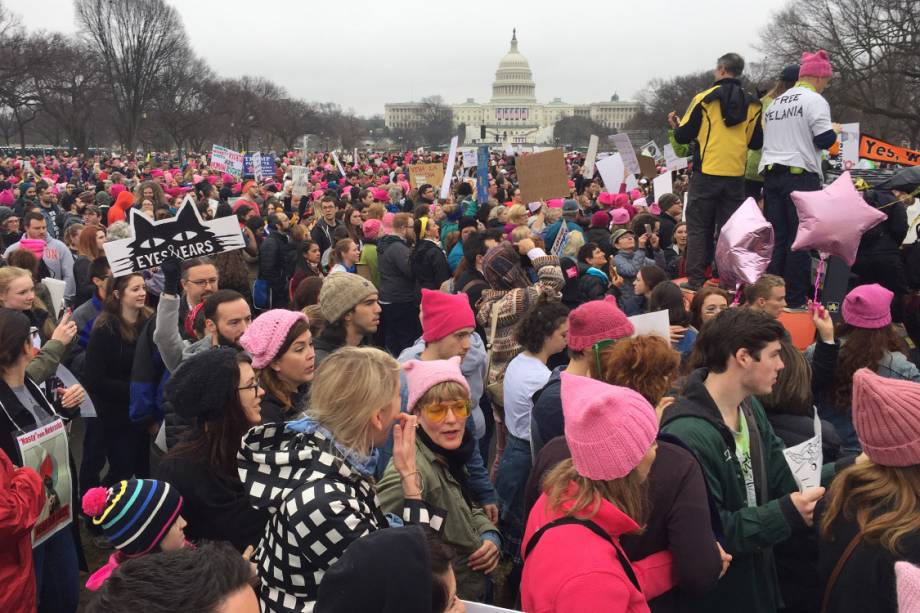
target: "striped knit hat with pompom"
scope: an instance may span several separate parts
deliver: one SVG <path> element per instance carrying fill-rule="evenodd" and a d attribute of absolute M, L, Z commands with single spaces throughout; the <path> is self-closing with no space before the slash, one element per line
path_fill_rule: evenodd
<path fill-rule="evenodd" d="M 94 525 L 101 526 L 105 536 L 114 547 L 126 555 L 139 555 L 149 553 L 161 542 L 179 515 L 184 500 L 179 492 L 167 482 L 147 479 L 132 479 L 117 483 L 111 488 L 98 487 L 92 488 L 85 493 L 82 500 L 82 508 L 85 515 L 91 517 Z"/>

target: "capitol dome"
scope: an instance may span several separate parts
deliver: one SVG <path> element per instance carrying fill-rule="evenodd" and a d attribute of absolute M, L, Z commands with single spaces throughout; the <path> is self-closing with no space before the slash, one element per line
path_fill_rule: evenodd
<path fill-rule="evenodd" d="M 518 51 L 518 42 L 516 36 L 516 30 L 514 30 L 509 52 L 502 58 L 496 71 L 492 89 L 492 102 L 505 103 L 536 103 L 535 86 L 528 60 Z"/>

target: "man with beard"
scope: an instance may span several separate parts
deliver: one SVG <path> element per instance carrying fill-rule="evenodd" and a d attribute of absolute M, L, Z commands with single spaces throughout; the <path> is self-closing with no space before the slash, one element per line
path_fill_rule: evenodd
<path fill-rule="evenodd" d="M 163 295 L 168 294 L 178 300 L 178 330 L 183 339 L 192 341 L 197 340 L 192 333 L 188 331 L 192 327 L 185 324 L 191 310 L 193 310 L 208 297 L 219 289 L 219 275 L 217 269 L 212 260 L 206 257 L 186 260 L 180 264 L 181 272 L 181 287 L 184 293 L 184 301 L 177 292 L 169 292 L 164 279 L 164 286 Z M 166 265 L 164 261 L 164 278 L 165 276 Z"/>
<path fill-rule="evenodd" d="M 321 313 L 327 323 L 321 334 L 314 339 L 315 355 L 315 367 L 317 370 L 325 357 L 342 346 L 356 346 L 367 345 L 379 326 L 381 310 L 377 289 L 371 282 L 353 273 L 337 272 L 329 275 L 323 283 L 319 296 L 319 305 Z"/>

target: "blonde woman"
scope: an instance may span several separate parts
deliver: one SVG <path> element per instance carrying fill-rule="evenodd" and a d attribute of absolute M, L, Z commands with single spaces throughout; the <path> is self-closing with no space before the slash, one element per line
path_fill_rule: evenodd
<path fill-rule="evenodd" d="M 857 463 L 836 475 L 826 496 L 827 506 L 820 523 L 818 574 L 824 589 L 822 611 L 829 613 L 872 611 L 876 613 L 895 613 L 899 610 L 895 587 L 894 563 L 900 561 L 920 564 L 920 383 L 881 377 L 866 367 L 854 373 L 852 387 L 852 418 L 864 455 L 858 458 Z"/>
<path fill-rule="evenodd" d="M 285 424 L 272 424 L 255 427 L 244 437 L 239 459 L 240 477 L 254 507 L 271 510 L 272 516 L 258 550 L 259 595 L 263 610 L 275 612 L 311 611 L 323 573 L 342 556 L 349 544 L 365 534 L 390 525 L 378 504 L 373 476 L 378 456 L 373 448 L 382 446 L 393 431 L 393 461 L 403 492 L 402 521 L 429 525 L 439 530 L 444 516 L 431 511 L 422 500 L 422 483 L 415 462 L 417 416 L 400 413 L 399 363 L 385 352 L 369 347 L 342 347 L 321 362 L 310 392 L 310 408 L 305 418 Z"/>
<path fill-rule="evenodd" d="M 59 364 L 67 354 L 70 345 L 77 333 L 77 325 L 71 320 L 70 311 L 65 312 L 56 327 L 46 307 L 35 295 L 34 282 L 31 272 L 14 266 L 0 267 L 0 307 L 7 308 L 21 312 L 29 318 L 31 326 L 35 329 L 33 344 L 41 349 L 27 367 L 27 373 L 32 380 L 42 382 L 55 373 Z"/>

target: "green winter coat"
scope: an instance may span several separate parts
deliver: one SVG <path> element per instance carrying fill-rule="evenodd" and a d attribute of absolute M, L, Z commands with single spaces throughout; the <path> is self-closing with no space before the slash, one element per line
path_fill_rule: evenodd
<path fill-rule="evenodd" d="M 416 468 L 422 480 L 422 498 L 430 506 L 446 511 L 446 518 L 440 532 L 442 539 L 454 548 L 456 555 L 453 566 L 457 582 L 457 592 L 460 599 L 481 601 L 485 594 L 486 577 L 483 573 L 470 570 L 467 561 L 469 556 L 483 545 L 483 534 L 491 531 L 498 535 L 498 531 L 479 506 L 471 508 L 462 495 L 460 485 L 448 471 L 446 463 L 442 460 L 417 437 L 416 442 Z M 378 486 L 379 507 L 386 513 L 401 514 L 404 504 L 404 496 L 400 477 L 391 459 Z"/>
<path fill-rule="evenodd" d="M 679 437 L 696 454 L 724 529 L 723 547 L 733 558 L 728 571 L 713 591 L 699 599 L 698 611 L 710 613 L 720 612 L 775 613 L 782 605 L 772 550 L 772 546 L 808 529 L 792 502 L 789 495 L 797 490 L 797 486 L 783 454 L 784 444 L 774 432 L 759 401 L 751 396 L 742 406 L 749 426 L 752 463 L 758 506 L 748 508 L 746 489 L 740 464 L 735 454 L 734 437 L 722 419 L 720 412 L 703 384 L 707 373 L 705 368 L 691 373 L 683 394 L 663 413 L 660 431 Z M 830 481 L 838 467 L 828 463 L 822 470 L 822 482 Z"/>

